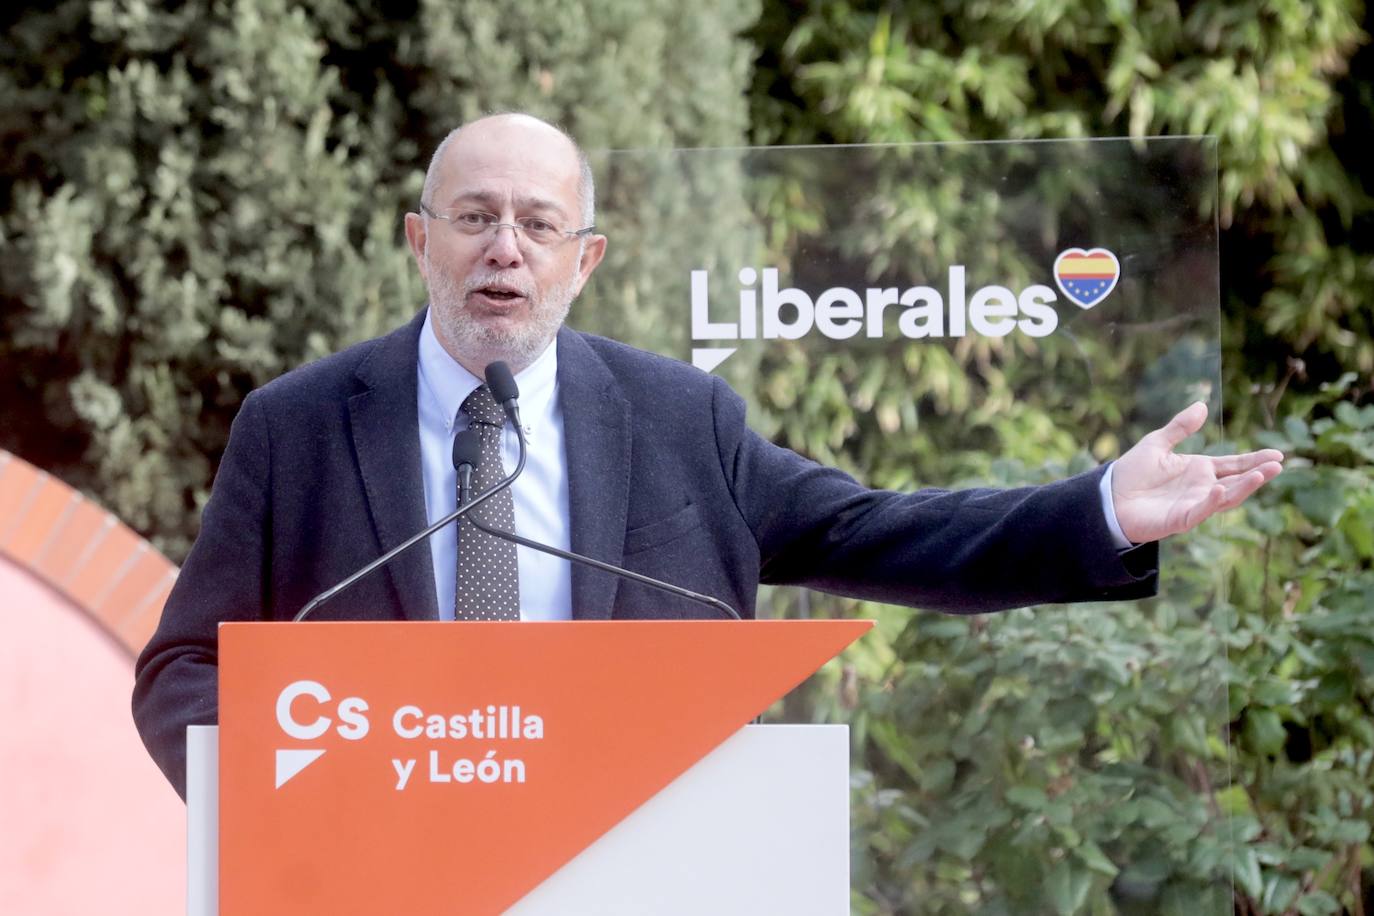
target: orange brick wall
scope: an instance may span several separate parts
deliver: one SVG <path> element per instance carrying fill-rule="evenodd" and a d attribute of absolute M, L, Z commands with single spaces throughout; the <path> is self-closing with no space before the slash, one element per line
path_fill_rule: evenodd
<path fill-rule="evenodd" d="M 110 513 L 60 481 L 10 453 L 0 450 L 0 551 L 87 612 L 133 656 L 139 652 L 153 632 L 179 569 Z"/>

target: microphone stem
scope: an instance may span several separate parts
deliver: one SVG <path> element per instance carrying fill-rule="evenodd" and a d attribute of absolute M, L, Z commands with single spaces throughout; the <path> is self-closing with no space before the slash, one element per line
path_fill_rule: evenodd
<path fill-rule="evenodd" d="M 588 557 L 576 554 L 531 540 L 514 533 L 492 528 L 479 521 L 474 514 L 466 520 L 475 528 L 491 536 L 511 541 L 521 546 L 575 563 L 579 563 L 613 575 L 621 576 L 649 587 L 709 606 L 735 620 L 742 620 L 738 612 L 721 600 L 661 581 Z M 512 416 L 519 443 L 519 467 L 523 468 L 526 459 L 527 447 L 523 430 L 518 421 L 518 413 Z M 460 478 L 460 497 L 466 490 Z"/>
<path fill-rule="evenodd" d="M 453 522 L 511 484 L 524 468 L 526 456 L 522 435 L 519 461 L 515 471 L 486 491 L 479 494 L 470 501 L 457 507 L 454 511 L 366 565 L 336 585 L 319 594 L 304 606 L 293 618 L 293 623 L 302 621 L 319 606 L 374 570 L 421 541 L 427 538 L 444 526 Z"/>
<path fill-rule="evenodd" d="M 626 569 L 530 540 L 514 533 L 492 528 L 470 517 L 468 521 L 473 527 L 495 537 L 509 540 L 519 545 L 575 563 L 580 563 L 613 575 L 621 576 L 649 587 L 710 606 L 736 621 L 742 619 L 737 611 L 721 600 L 653 579 Z"/>

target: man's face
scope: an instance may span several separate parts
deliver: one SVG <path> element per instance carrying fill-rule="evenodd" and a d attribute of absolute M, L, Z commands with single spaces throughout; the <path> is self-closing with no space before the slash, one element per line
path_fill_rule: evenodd
<path fill-rule="evenodd" d="M 604 236 L 583 240 L 560 237 L 551 244 L 539 246 L 508 226 L 470 236 L 443 220 L 410 213 L 407 217 L 407 235 L 429 291 L 436 336 L 452 356 L 479 377 L 489 361 L 504 359 L 517 373 L 541 354 L 561 326 L 571 304 L 604 254 Z M 470 125 L 449 145 L 434 201 L 425 201 L 433 211 L 474 210 L 495 215 L 504 224 L 528 217 L 538 217 L 566 230 L 580 229 L 579 161 L 565 137 L 541 123 L 514 116 L 485 119 Z"/>

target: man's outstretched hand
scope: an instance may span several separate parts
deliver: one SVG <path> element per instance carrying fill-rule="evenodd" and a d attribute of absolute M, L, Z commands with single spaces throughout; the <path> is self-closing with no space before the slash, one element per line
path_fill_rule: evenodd
<path fill-rule="evenodd" d="M 1173 453 L 1178 444 L 1201 428 L 1208 414 L 1205 404 L 1197 402 L 1180 412 L 1167 425 L 1146 435 L 1115 463 L 1112 473 L 1113 506 L 1123 533 L 1133 543 L 1153 541 L 1192 529 L 1213 514 L 1239 505 L 1262 485 L 1277 476 L 1282 468 L 1283 453 L 1273 449 L 1219 457 Z"/>

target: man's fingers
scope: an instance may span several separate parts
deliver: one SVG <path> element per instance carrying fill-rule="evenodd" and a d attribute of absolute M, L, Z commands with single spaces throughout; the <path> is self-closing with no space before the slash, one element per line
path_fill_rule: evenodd
<path fill-rule="evenodd" d="M 1194 506 L 1188 514 L 1184 530 L 1190 530 L 1217 513 L 1229 510 L 1238 506 L 1266 482 L 1265 476 L 1260 471 L 1253 471 L 1246 474 L 1234 476 L 1218 482 L 1211 487 L 1203 500 Z"/>
<path fill-rule="evenodd" d="M 1226 474 L 1218 474 L 1217 478 L 1219 482 L 1231 486 L 1238 482 L 1241 478 L 1257 473 L 1261 475 L 1260 480 L 1261 484 L 1273 479 L 1281 473 L 1283 465 L 1277 461 L 1269 460 L 1258 463 L 1254 466 L 1241 469 L 1234 473 Z"/>
<path fill-rule="evenodd" d="M 1162 436 L 1170 451 L 1201 428 L 1207 417 L 1207 408 L 1203 402 L 1196 402 L 1177 414 L 1163 427 L 1155 432 Z"/>
<path fill-rule="evenodd" d="M 1226 499 L 1220 508 L 1227 509 L 1234 508 L 1248 499 L 1254 491 L 1264 486 L 1265 476 L 1259 471 L 1250 471 L 1249 474 L 1244 474 L 1231 480 L 1235 482 L 1228 483 L 1226 490 Z"/>
<path fill-rule="evenodd" d="M 1212 485 L 1204 499 L 1192 507 L 1185 516 L 1182 531 L 1190 530 L 1200 524 L 1214 514 L 1226 508 L 1228 489 L 1224 484 L 1219 482 Z"/>
<path fill-rule="evenodd" d="M 1211 459 L 1215 473 L 1219 477 L 1248 472 L 1269 463 L 1273 463 L 1281 468 L 1281 464 L 1284 459 L 1283 453 L 1274 449 L 1264 449 L 1242 454 L 1215 457 Z"/>
<path fill-rule="evenodd" d="M 1281 472 L 1281 465 L 1276 462 L 1268 462 L 1242 474 L 1232 475 L 1221 479 L 1217 482 L 1224 489 L 1224 497 L 1220 506 L 1211 511 L 1224 511 L 1238 506 L 1262 486 Z"/>

